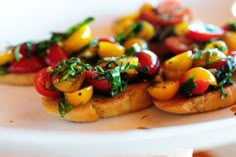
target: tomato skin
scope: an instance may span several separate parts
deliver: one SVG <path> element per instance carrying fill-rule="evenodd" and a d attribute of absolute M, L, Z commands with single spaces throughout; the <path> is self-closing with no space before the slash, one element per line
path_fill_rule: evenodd
<path fill-rule="evenodd" d="M 196 86 L 193 90 L 192 88 L 191 95 L 200 95 L 204 94 L 207 90 L 209 86 L 210 85 L 208 81 L 199 79 L 194 79 L 193 81 L 196 85 Z M 181 84 L 186 82 L 187 81 L 186 79 L 182 79 L 180 82 Z"/>
<path fill-rule="evenodd" d="M 193 48 L 192 44 L 191 46 L 192 42 L 192 41 L 185 38 L 176 37 L 172 36 L 174 37 L 169 37 L 165 39 L 164 44 L 166 48 L 174 54 L 179 54 L 189 50 L 192 50 Z"/>
<path fill-rule="evenodd" d="M 223 60 L 220 60 L 216 62 L 209 65 L 209 69 L 210 68 L 218 69 L 223 67 L 226 66 L 227 62 L 227 60 L 225 59 L 221 59 Z"/>
<path fill-rule="evenodd" d="M 91 71 L 85 71 L 85 74 L 86 80 L 88 84 L 93 86 L 94 89 L 102 91 L 108 90 L 112 88 L 112 85 L 110 84 L 108 79 L 97 79 L 99 75 L 97 72 Z"/>
<path fill-rule="evenodd" d="M 189 25 L 189 32 L 187 33 L 187 37 L 190 37 L 188 38 L 201 42 L 211 41 L 210 40 L 219 38 L 223 36 L 224 34 L 224 30 L 219 27 L 215 26 L 215 25 L 200 23 L 193 23 Z"/>
<path fill-rule="evenodd" d="M 50 46 L 47 51 L 45 57 L 44 55 L 44 60 L 47 65 L 52 66 L 56 66 L 57 63 L 63 60 L 64 60 L 68 59 L 68 55 L 67 54 L 62 48 L 55 44 L 54 44 Z"/>
<path fill-rule="evenodd" d="M 25 43 L 20 44 L 20 50 L 19 50 L 21 55 L 22 55 L 23 58 L 28 58 L 26 57 L 30 58 L 28 57 L 35 55 L 34 53 L 35 49 L 35 45 L 33 43 L 29 42 L 25 42 Z M 29 47 L 29 49 L 26 48 Z"/>
<path fill-rule="evenodd" d="M 160 63 L 159 59 L 157 55 L 151 51 L 147 50 L 143 50 L 143 51 L 136 53 L 135 56 L 138 57 L 139 63 L 140 64 L 138 68 L 136 69 L 139 71 L 143 71 L 141 70 L 145 68 L 148 70 L 143 73 L 146 73 L 150 75 L 154 75 L 159 71 L 159 67 Z"/>
<path fill-rule="evenodd" d="M 103 41 L 106 42 L 116 43 L 115 39 L 113 38 L 115 37 L 109 37 L 105 38 L 99 38 L 98 41 L 99 42 Z"/>
<path fill-rule="evenodd" d="M 38 72 L 37 73 L 34 78 L 34 86 L 37 92 L 42 95 L 48 97 L 59 97 L 61 95 L 60 92 L 52 90 L 49 86 L 52 84 L 52 78 L 50 77 L 50 73 L 48 71 L 48 67 L 47 67 L 43 69 L 42 69 Z"/>
<path fill-rule="evenodd" d="M 157 18 L 157 23 L 164 25 L 173 25 L 181 22 L 185 20 L 190 20 L 192 15 L 191 11 L 183 6 L 177 1 L 173 0 L 167 0 L 159 3 L 155 9 L 155 10 L 157 14 L 156 20 Z M 169 18 L 166 18 L 167 17 Z"/>
<path fill-rule="evenodd" d="M 151 10 L 144 10 L 146 11 L 142 11 L 140 14 L 138 19 L 141 20 L 147 21 L 153 25 L 155 26 L 158 25 L 158 24 L 155 13 Z"/>
<path fill-rule="evenodd" d="M 25 73 L 36 72 L 43 68 L 44 67 L 45 67 L 44 63 L 37 57 L 32 56 L 34 57 L 27 59 L 29 58 L 21 58 L 20 61 L 16 62 L 18 61 L 13 62 L 7 69 L 8 72 L 13 73 Z"/>

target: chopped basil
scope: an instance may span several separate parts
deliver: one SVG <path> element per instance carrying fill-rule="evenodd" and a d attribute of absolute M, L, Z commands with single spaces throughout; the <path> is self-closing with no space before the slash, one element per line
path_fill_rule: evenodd
<path fill-rule="evenodd" d="M 138 52 L 140 52 L 141 48 L 140 47 L 136 42 L 135 44 L 126 50 L 125 53 L 127 56 L 133 56 Z"/>
<path fill-rule="evenodd" d="M 121 72 L 125 70 L 132 69 L 138 68 L 137 67 L 136 65 L 128 64 L 126 65 L 116 66 L 116 67 L 108 72 L 109 73 L 111 77 L 110 82 L 111 80 L 112 88 L 110 94 L 113 97 L 120 93 L 120 92 L 125 91 L 123 90 L 127 87 L 127 83 L 123 80 L 121 78 Z"/>
<path fill-rule="evenodd" d="M 193 76 L 190 76 L 186 82 L 182 83 L 180 87 L 180 91 L 184 94 L 188 96 L 191 96 L 192 95 L 192 91 L 195 87 L 196 89 L 196 82 L 195 84 L 194 79 L 195 75 L 191 75 Z"/>
<path fill-rule="evenodd" d="M 194 60 L 198 59 L 202 59 L 203 57 L 204 51 L 200 50 L 196 51 L 192 56 L 193 61 Z"/>
<path fill-rule="evenodd" d="M 49 40 L 45 40 L 41 41 L 35 44 L 35 52 L 39 57 L 43 57 L 46 53 L 46 51 L 49 47 L 51 45 L 51 41 Z"/>
<path fill-rule="evenodd" d="M 115 40 L 120 43 L 122 43 L 126 40 L 133 37 L 143 29 L 143 27 L 142 22 L 134 22 L 131 26 L 127 31 L 127 32 L 123 30 L 122 30 L 115 36 Z"/>
<path fill-rule="evenodd" d="M 14 52 L 15 59 L 18 63 L 19 62 L 21 57 L 20 50 L 20 45 L 19 45 L 15 47 Z"/>
<path fill-rule="evenodd" d="M 68 102 L 67 102 L 65 98 L 62 98 L 62 99 L 59 104 L 59 112 L 61 117 L 64 117 L 65 115 L 66 114 L 72 110 L 73 108 L 73 106 Z"/>
<path fill-rule="evenodd" d="M 62 61 L 58 63 L 55 69 L 52 73 L 52 75 L 56 74 L 60 74 L 61 78 L 60 76 L 60 81 L 66 80 L 67 79 L 71 77 L 72 78 L 73 78 L 82 73 L 83 71 L 91 69 L 91 66 L 88 64 L 83 63 L 77 58 L 70 58 L 70 59 Z"/>
<path fill-rule="evenodd" d="M 225 26 L 227 27 L 229 31 L 236 31 L 236 21 L 234 21 L 229 23 Z"/>
<path fill-rule="evenodd" d="M 32 42 L 25 42 L 25 50 L 28 58 L 31 59 L 32 57 L 31 53 L 32 47 L 33 46 Z"/>
<path fill-rule="evenodd" d="M 236 59 L 232 57 L 228 56 L 227 58 L 226 65 L 224 67 L 217 69 L 217 70 L 214 74 L 217 80 L 218 84 L 216 87 L 218 89 L 220 89 L 221 94 L 222 98 L 224 98 L 228 95 L 225 92 L 223 87 L 226 85 L 230 85 L 234 83 L 233 80 L 233 73 L 236 69 Z"/>

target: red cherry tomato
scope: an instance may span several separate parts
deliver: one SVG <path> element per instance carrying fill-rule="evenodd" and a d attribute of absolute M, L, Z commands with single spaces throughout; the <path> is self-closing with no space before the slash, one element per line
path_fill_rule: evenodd
<path fill-rule="evenodd" d="M 110 84 L 108 79 L 98 79 L 99 75 L 97 72 L 91 71 L 85 71 L 85 74 L 86 80 L 88 84 L 93 86 L 94 89 L 102 91 L 111 89 L 112 87 L 112 85 Z"/>
<path fill-rule="evenodd" d="M 209 41 L 213 39 L 215 39 L 219 38 L 224 35 L 224 30 L 221 28 L 214 25 L 201 23 L 199 22 L 195 23 L 193 23 L 189 25 L 189 31 L 187 35 L 190 38 L 194 40 L 202 42 Z"/>
<path fill-rule="evenodd" d="M 192 41 L 185 38 L 176 37 L 172 36 L 174 37 L 169 37 L 165 39 L 164 44 L 167 49 L 171 52 L 175 54 L 177 54 L 182 53 L 186 51 L 191 50 L 193 49 L 192 42 Z"/>
<path fill-rule="evenodd" d="M 43 63 L 38 57 L 32 56 L 32 58 L 21 58 L 20 61 L 16 62 L 18 61 L 13 62 L 8 68 L 7 71 L 11 73 L 25 73 L 36 72 L 43 68 L 44 67 L 46 66 Z"/>
<path fill-rule="evenodd" d="M 220 60 L 209 65 L 209 68 L 218 69 L 223 67 L 226 66 L 227 62 L 227 60 L 225 59 L 221 59 L 223 60 Z"/>
<path fill-rule="evenodd" d="M 138 19 L 140 20 L 144 20 L 149 22 L 150 23 L 155 26 L 158 25 L 158 22 L 156 18 L 156 14 L 152 11 L 150 10 L 146 10 L 142 12 L 141 12 Z"/>
<path fill-rule="evenodd" d="M 196 85 L 197 86 L 193 89 L 192 90 L 190 95 L 200 95 L 205 93 L 209 86 L 210 85 L 208 81 L 206 80 L 194 79 L 193 81 Z M 181 84 L 186 82 L 188 80 L 182 79 L 180 82 Z"/>
<path fill-rule="evenodd" d="M 179 23 L 183 21 L 190 20 L 192 15 L 191 16 L 191 11 L 187 8 L 186 8 L 179 3 L 178 1 L 174 0 L 166 0 L 161 2 L 157 5 L 157 6 L 155 10 L 157 15 L 156 19 L 157 21 L 157 23 L 164 25 L 173 25 Z"/>
<path fill-rule="evenodd" d="M 68 59 L 68 55 L 67 54 L 62 48 L 55 44 L 54 44 L 50 46 L 47 51 L 45 57 L 44 55 L 44 60 L 47 65 L 52 66 L 56 66 L 57 63 L 63 60 L 64 60 Z"/>
<path fill-rule="evenodd" d="M 109 37 L 107 38 L 100 38 L 99 37 L 98 42 L 103 41 L 107 42 L 116 43 L 115 39 L 113 37 Z"/>
<path fill-rule="evenodd" d="M 25 42 L 25 43 L 20 44 L 20 50 L 19 48 L 20 54 L 21 54 L 23 58 L 29 58 L 34 55 L 35 45 L 33 43 L 29 42 Z"/>
<path fill-rule="evenodd" d="M 160 63 L 159 59 L 157 55 L 151 51 L 147 50 L 146 50 L 139 52 L 134 55 L 137 57 L 138 57 L 139 63 L 140 64 L 137 70 L 140 71 L 141 71 L 147 74 L 154 75 L 158 72 Z"/>
<path fill-rule="evenodd" d="M 34 86 L 37 92 L 42 95 L 48 97 L 59 97 L 60 95 L 61 94 L 57 91 L 51 89 L 50 87 L 52 83 L 52 78 L 51 80 L 50 73 L 48 71 L 48 67 L 43 69 L 42 69 L 35 75 L 34 80 Z"/>
<path fill-rule="evenodd" d="M 194 80 L 195 85 L 196 83 L 196 88 L 193 89 L 192 92 L 193 95 L 200 95 L 204 93 L 205 93 L 209 86 L 209 82 L 205 80 Z"/>

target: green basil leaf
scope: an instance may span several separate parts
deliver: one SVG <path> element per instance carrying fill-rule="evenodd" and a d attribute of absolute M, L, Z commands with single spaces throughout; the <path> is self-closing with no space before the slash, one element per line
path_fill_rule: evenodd
<path fill-rule="evenodd" d="M 18 63 L 19 62 L 21 57 L 20 50 L 20 45 L 19 45 L 15 47 L 14 52 L 15 59 Z"/>
<path fill-rule="evenodd" d="M 125 53 L 127 56 L 134 56 L 136 53 L 141 51 L 141 50 L 140 46 L 136 43 L 135 44 L 126 50 Z"/>
<path fill-rule="evenodd" d="M 66 114 L 72 110 L 73 108 L 73 107 L 69 102 L 68 103 L 64 97 L 60 102 L 59 105 L 59 112 L 61 117 L 64 117 L 65 115 Z"/>
<path fill-rule="evenodd" d="M 66 38 L 67 37 L 71 36 L 74 32 L 83 26 L 94 21 L 94 18 L 93 17 L 89 17 L 84 20 L 85 21 L 80 22 L 77 24 L 68 29 L 65 33 Z"/>
<path fill-rule="evenodd" d="M 190 76 L 186 82 L 182 83 L 180 87 L 180 91 L 184 94 L 188 96 L 191 96 L 192 95 L 192 91 L 195 87 L 196 89 L 196 83 L 194 83 L 194 79 L 195 75 L 191 75 L 193 76 Z"/>

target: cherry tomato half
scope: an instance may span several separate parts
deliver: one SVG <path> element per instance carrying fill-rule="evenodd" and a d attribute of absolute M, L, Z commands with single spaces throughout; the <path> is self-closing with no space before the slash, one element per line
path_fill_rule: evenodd
<path fill-rule="evenodd" d="M 21 58 L 20 61 L 16 62 L 18 61 L 13 62 L 8 68 L 7 71 L 11 73 L 25 73 L 36 72 L 43 68 L 44 67 L 45 67 L 44 63 L 37 57 L 34 56 L 30 58 Z"/>
<path fill-rule="evenodd" d="M 48 67 L 43 69 L 42 69 L 35 75 L 34 80 L 34 86 L 37 92 L 42 95 L 48 97 L 59 97 L 60 95 L 61 94 L 57 91 L 53 90 L 50 88 L 52 83 L 52 78 L 51 80 L 50 73 L 48 71 Z"/>
<path fill-rule="evenodd" d="M 62 48 L 55 44 L 54 44 L 50 46 L 47 51 L 45 57 L 44 55 L 44 60 L 47 65 L 52 66 L 56 66 L 57 63 L 63 60 L 68 59 L 68 55 L 67 54 Z"/>
<path fill-rule="evenodd" d="M 189 31 L 187 35 L 190 38 L 194 40 L 202 42 L 209 41 L 213 39 L 215 39 L 219 38 L 224 35 L 224 30 L 221 28 L 211 24 L 207 24 L 199 22 L 194 22 L 196 23 L 191 23 L 189 26 Z"/>
<path fill-rule="evenodd" d="M 108 79 L 98 79 L 99 74 L 97 72 L 91 71 L 85 71 L 85 74 L 86 80 L 88 84 L 93 86 L 94 89 L 102 91 L 111 89 L 112 87 L 112 86 L 109 81 Z"/>
<path fill-rule="evenodd" d="M 174 54 L 177 54 L 188 51 L 188 50 L 192 50 L 193 49 L 192 42 L 191 40 L 184 38 L 178 37 L 172 36 L 174 37 L 169 37 L 165 39 L 164 44 L 167 49 Z"/>
<path fill-rule="evenodd" d="M 143 50 L 143 51 L 136 53 L 135 56 L 138 57 L 139 62 L 139 66 L 137 70 L 140 71 L 144 72 L 145 73 L 150 75 L 154 75 L 158 72 L 160 63 L 159 59 L 157 55 L 151 51 L 147 50 Z"/>
<path fill-rule="evenodd" d="M 156 16 L 157 23 L 164 25 L 173 25 L 179 23 L 183 21 L 188 21 L 190 20 L 192 15 L 191 16 L 191 11 L 187 8 L 186 8 L 181 4 L 177 1 L 173 0 L 167 0 L 159 3 L 155 9 L 155 10 L 157 14 L 157 18 Z"/>

